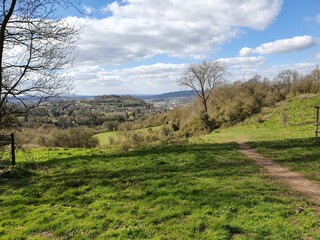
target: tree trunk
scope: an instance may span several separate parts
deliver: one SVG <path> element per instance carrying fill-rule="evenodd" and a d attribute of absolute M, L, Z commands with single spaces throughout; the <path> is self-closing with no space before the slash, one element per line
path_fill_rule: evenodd
<path fill-rule="evenodd" d="M 3 1 L 3 9 L 1 9 L 4 15 L 1 23 L 0 34 L 0 109 L 2 108 L 3 102 L 2 95 L 3 77 L 3 54 L 5 38 L 5 31 L 8 23 L 13 13 L 14 9 L 16 5 L 16 0 L 12 0 L 11 3 L 10 7 L 7 13 L 8 14 L 5 14 L 6 10 L 5 8 L 5 4 Z"/>

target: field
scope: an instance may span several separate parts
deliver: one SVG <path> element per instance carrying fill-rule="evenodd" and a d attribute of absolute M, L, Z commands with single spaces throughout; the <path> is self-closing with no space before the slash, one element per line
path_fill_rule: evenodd
<path fill-rule="evenodd" d="M 247 141 L 261 153 L 304 174 L 309 178 L 320 180 L 318 143 L 313 137 L 314 105 L 320 98 L 304 98 L 290 101 L 272 109 L 266 109 L 258 118 L 266 120 L 254 122 L 253 118 L 245 124 L 235 127 L 218 131 L 201 138 L 194 138 L 185 144 L 161 146 L 122 153 L 116 152 L 109 148 L 85 149 L 31 149 L 23 152 L 19 151 L 17 157 L 19 164 L 12 171 L 10 175 L 0 178 L 0 239 L 320 239 L 320 226 L 316 208 L 307 198 L 289 190 L 279 182 L 269 179 L 261 169 L 238 152 L 236 141 Z"/>
<path fill-rule="evenodd" d="M 50 149 L 27 152 L 19 159 L 33 159 L 15 168 L 9 179 L 1 179 L 0 235 L 2 239 L 45 239 L 50 238 L 59 239 L 131 239 L 264 239 L 278 239 L 284 237 L 292 239 L 320 236 L 319 228 L 313 206 L 300 196 L 267 179 L 260 169 L 236 151 L 234 144 L 189 144 L 191 145 L 171 146 L 123 154 L 109 154 L 102 149 L 88 150 Z M 305 210 L 302 214 L 295 210 L 302 206 Z"/>

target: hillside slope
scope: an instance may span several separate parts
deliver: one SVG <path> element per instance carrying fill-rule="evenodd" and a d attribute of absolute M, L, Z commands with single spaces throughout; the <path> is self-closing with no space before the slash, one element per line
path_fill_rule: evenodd
<path fill-rule="evenodd" d="M 313 137 L 315 136 L 314 132 L 315 114 L 316 112 L 314 106 L 320 105 L 320 96 L 308 94 L 309 95 L 302 95 L 288 99 L 288 100 L 278 103 L 275 107 L 264 108 L 262 112 L 253 116 L 242 123 L 236 126 L 224 129 L 220 129 L 202 138 L 205 139 L 216 142 L 243 141 L 258 141 L 279 140 L 303 138 Z"/>

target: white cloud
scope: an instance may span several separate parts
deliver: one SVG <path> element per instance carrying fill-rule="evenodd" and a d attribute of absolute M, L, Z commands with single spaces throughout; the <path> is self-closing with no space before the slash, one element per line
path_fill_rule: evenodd
<path fill-rule="evenodd" d="M 290 64 L 277 65 L 269 66 L 266 64 L 261 63 L 257 62 L 253 62 L 250 66 L 248 61 L 248 64 L 238 65 L 237 67 L 233 67 L 231 66 L 229 72 L 230 70 L 231 75 L 229 76 L 229 80 L 234 81 L 239 80 L 243 80 L 243 79 L 247 80 L 257 74 L 267 78 L 271 80 L 275 77 L 281 72 L 290 69 L 295 70 L 302 74 L 308 74 L 314 69 L 317 64 L 309 62 Z"/>
<path fill-rule="evenodd" d="M 317 64 L 315 63 L 307 62 L 303 62 L 305 63 L 299 63 L 287 65 L 282 65 L 272 66 L 261 73 L 264 74 L 270 78 L 271 79 L 277 76 L 280 72 L 290 69 L 295 70 L 302 74 L 308 74 L 313 70 L 314 70 Z"/>
<path fill-rule="evenodd" d="M 80 19 L 88 25 L 84 30 L 79 46 L 79 54 L 78 61 L 88 64 L 118 64 L 146 59 L 156 55 L 167 55 L 173 57 L 186 57 L 200 59 L 207 57 L 220 46 L 229 40 L 241 34 L 241 28 L 245 27 L 261 31 L 271 24 L 281 9 L 282 0 L 249 0 L 245 1 L 239 0 L 228 1 L 222 0 L 204 0 L 200 1 L 186 0 L 165 0 L 161 1 L 139 0 L 125 0 L 121 4 L 115 1 L 104 8 L 110 16 L 103 19 Z"/>
<path fill-rule="evenodd" d="M 316 17 L 316 20 L 319 24 L 320 22 L 320 15 L 319 13 Z"/>
<path fill-rule="evenodd" d="M 92 7 L 87 5 L 83 5 L 82 8 L 84 12 L 84 14 L 89 15 L 91 15 L 96 12 L 95 8 Z"/>
<path fill-rule="evenodd" d="M 305 35 L 303 36 L 298 36 L 291 38 L 286 39 L 282 39 L 272 42 L 270 42 L 262 44 L 256 48 L 252 49 L 247 47 L 242 48 L 239 53 L 240 56 L 247 56 L 253 53 L 256 53 L 264 55 L 268 54 L 283 53 L 287 53 L 301 50 L 309 48 L 317 44 L 317 40 L 310 36 Z"/>
<path fill-rule="evenodd" d="M 136 67 L 111 70 L 107 70 L 101 67 L 88 65 L 79 66 L 71 70 L 71 75 L 74 79 L 78 90 L 78 94 L 92 95 L 113 94 L 155 94 L 182 90 L 183 88 L 176 83 L 188 64 L 170 64 L 158 63 L 150 65 L 144 65 Z M 232 81 L 248 79 L 256 74 L 272 79 L 280 72 L 289 69 L 296 70 L 302 74 L 308 74 L 314 69 L 317 63 L 299 63 L 287 65 L 271 66 L 269 67 L 265 58 L 261 56 L 256 57 L 245 57 L 225 58 L 217 59 L 225 64 L 229 73 L 228 80 Z"/>
<path fill-rule="evenodd" d="M 168 64 L 158 63 L 151 65 L 144 65 L 132 68 L 117 69 L 109 71 L 97 66 L 83 66 L 72 69 L 71 75 L 72 75 L 75 81 L 79 94 L 95 95 L 102 94 L 118 94 L 151 93 L 156 93 L 181 90 L 177 84 L 177 80 L 187 65 L 185 64 Z"/>
<path fill-rule="evenodd" d="M 240 56 L 246 56 L 250 55 L 253 49 L 251 48 L 245 47 L 241 49 L 239 53 Z"/>
<path fill-rule="evenodd" d="M 261 65 L 265 64 L 266 60 L 264 57 L 260 56 L 258 57 L 241 57 L 229 58 L 225 58 L 217 59 L 220 61 L 224 63 L 229 67 L 246 67 L 256 65 Z"/>
<path fill-rule="evenodd" d="M 320 52 L 319 52 L 315 54 L 315 58 L 319 60 L 320 60 Z"/>
<path fill-rule="evenodd" d="M 97 66 L 79 66 L 73 69 L 72 70 L 71 74 L 75 81 L 80 94 L 94 95 L 101 94 L 119 94 L 148 93 L 159 93 L 164 92 L 177 91 L 183 89 L 177 83 L 178 80 L 182 73 L 189 64 L 171 64 L 157 63 L 157 64 L 137 66 L 137 67 L 112 70 L 105 70 L 104 68 Z M 223 62 L 232 74 L 232 79 L 238 80 L 237 77 L 242 75 L 243 72 L 253 72 L 255 68 L 258 68 L 265 63 L 265 59 L 262 57 L 239 57 L 235 58 L 222 58 L 218 60 Z"/>

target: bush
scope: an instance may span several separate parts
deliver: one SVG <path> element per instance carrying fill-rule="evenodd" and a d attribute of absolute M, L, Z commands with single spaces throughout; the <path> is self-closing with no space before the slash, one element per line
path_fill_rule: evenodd
<path fill-rule="evenodd" d="M 49 147 L 58 147 L 79 148 L 91 148 L 96 147 L 100 144 L 97 138 L 93 137 L 93 133 L 92 130 L 87 127 L 74 127 L 76 128 L 72 128 L 65 130 L 59 130 L 55 129 L 51 132 L 50 136 L 46 139 L 42 139 L 44 145 Z"/>
<path fill-rule="evenodd" d="M 159 143 L 162 138 L 161 138 L 160 134 L 156 131 L 149 130 L 146 132 L 128 131 L 124 131 L 122 132 L 121 141 L 121 145 L 120 147 L 122 151 L 128 151 L 131 149 L 140 149 L 146 147 L 153 146 Z"/>

